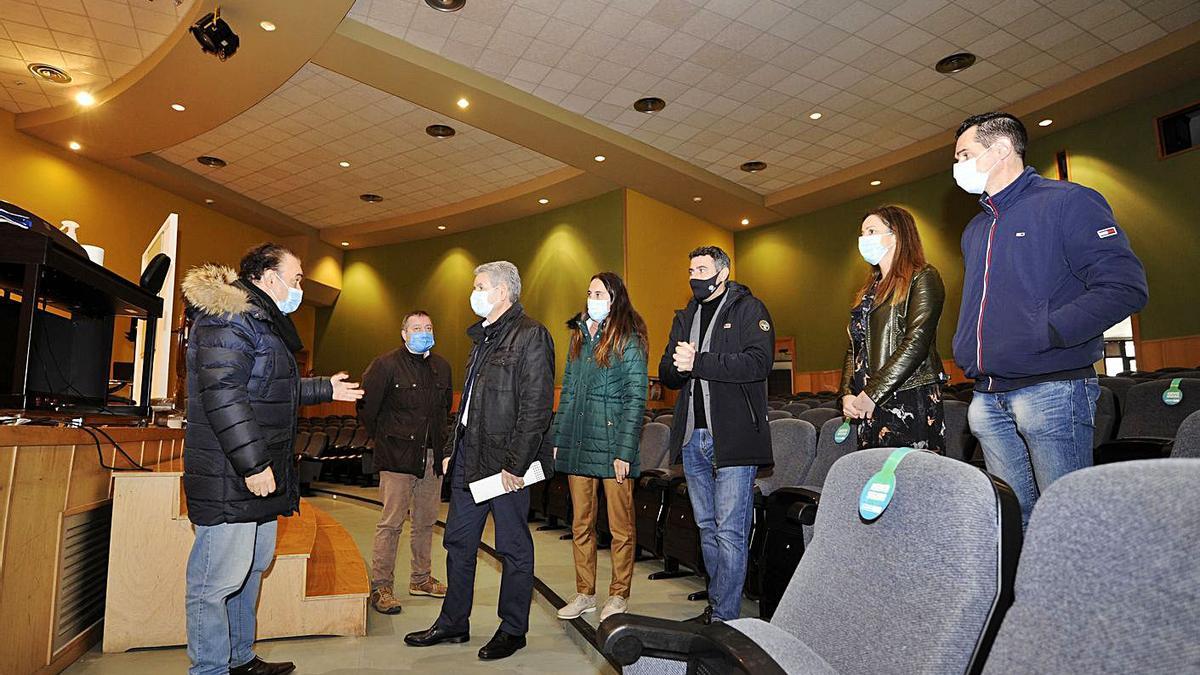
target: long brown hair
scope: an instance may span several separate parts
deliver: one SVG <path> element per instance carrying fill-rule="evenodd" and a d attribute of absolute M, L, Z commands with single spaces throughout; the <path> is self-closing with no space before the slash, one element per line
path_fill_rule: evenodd
<path fill-rule="evenodd" d="M 601 367 L 608 368 L 612 361 L 614 352 L 622 352 L 630 340 L 635 340 L 644 353 L 648 353 L 648 344 L 646 324 L 638 312 L 633 308 L 626 288 L 621 278 L 613 272 L 602 272 L 593 276 L 590 281 L 600 280 L 609 294 L 611 301 L 610 311 L 594 351 L 595 362 Z M 572 333 L 570 342 L 568 359 L 573 360 L 579 357 L 582 346 L 584 326 L 579 326 Z M 585 319 L 585 313 L 579 316 L 581 324 Z"/>
<path fill-rule="evenodd" d="M 892 205 L 884 205 L 871 210 L 864 214 L 863 220 L 873 215 L 882 220 L 895 236 L 896 241 L 891 268 L 887 276 L 881 279 L 881 271 L 878 265 L 872 265 L 870 273 L 855 299 L 855 306 L 875 280 L 880 279 L 875 294 L 876 307 L 886 301 L 894 305 L 905 302 L 913 277 L 927 265 L 919 234 L 913 216 L 904 208 Z"/>

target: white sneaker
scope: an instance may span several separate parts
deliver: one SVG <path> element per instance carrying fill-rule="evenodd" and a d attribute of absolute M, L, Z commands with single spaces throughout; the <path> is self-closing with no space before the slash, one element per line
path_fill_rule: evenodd
<path fill-rule="evenodd" d="M 627 600 L 619 596 L 610 596 L 602 608 L 600 615 L 600 621 L 602 622 L 607 618 L 615 614 L 623 613 L 627 611 Z"/>
<path fill-rule="evenodd" d="M 572 601 L 556 612 L 559 619 L 569 620 L 577 618 L 585 613 L 595 611 L 596 607 L 596 600 L 594 595 L 577 594 Z"/>

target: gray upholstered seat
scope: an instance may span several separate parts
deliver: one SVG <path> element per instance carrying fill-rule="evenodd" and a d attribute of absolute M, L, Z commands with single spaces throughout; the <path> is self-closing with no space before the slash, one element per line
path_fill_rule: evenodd
<path fill-rule="evenodd" d="M 793 418 L 793 414 L 789 411 L 786 410 L 782 409 L 770 409 L 767 413 L 767 417 L 770 422 L 778 419 L 788 419 Z"/>
<path fill-rule="evenodd" d="M 1181 424 L 1177 432 L 1171 456 L 1175 458 L 1200 458 L 1200 411 L 1190 414 Z"/>
<path fill-rule="evenodd" d="M 975 440 L 968 427 L 968 414 L 969 404 L 956 400 L 947 400 L 943 401 L 945 428 L 945 451 L 947 456 L 964 462 L 970 460 L 975 446 Z"/>
<path fill-rule="evenodd" d="M 793 417 L 798 417 L 800 413 L 801 413 L 811 408 L 812 407 L 805 403 L 797 402 L 792 402 L 785 405 L 783 409 L 793 414 Z"/>
<path fill-rule="evenodd" d="M 775 465 L 771 473 L 756 480 L 756 484 L 764 496 L 779 488 L 798 484 L 809 470 L 816 453 L 817 433 L 815 427 L 807 421 L 788 418 L 769 421 Z"/>
<path fill-rule="evenodd" d="M 857 450 L 857 424 L 850 424 L 850 435 L 839 444 L 835 439 L 836 432 L 845 418 L 835 417 L 828 420 L 821 426 L 818 438 L 815 458 L 808 471 L 797 485 L 814 489 L 820 490 L 832 465 L 845 454 Z"/>
<path fill-rule="evenodd" d="M 1008 611 L 986 663 L 985 674 L 1034 673 L 1194 673 L 1200 671 L 1200 535 L 1200 501 L 1193 496 L 1200 479 L 1200 460 L 1171 458 L 1123 462 L 1076 471 L 1059 479 L 1039 498 L 1028 526 L 1015 587 L 1015 601 Z"/>
<path fill-rule="evenodd" d="M 639 447 L 640 466 L 643 471 L 649 469 L 665 469 L 669 463 L 669 449 L 670 427 L 657 421 L 643 425 Z"/>
<path fill-rule="evenodd" d="M 809 422 L 819 429 L 827 420 L 841 416 L 840 408 L 836 410 L 831 408 L 823 407 L 818 407 L 806 411 L 800 414 L 797 418 Z"/>

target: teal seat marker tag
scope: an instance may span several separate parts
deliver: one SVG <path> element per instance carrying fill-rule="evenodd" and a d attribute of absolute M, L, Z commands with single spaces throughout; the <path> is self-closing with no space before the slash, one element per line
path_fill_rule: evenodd
<path fill-rule="evenodd" d="M 900 461 L 910 453 L 917 450 L 911 448 L 900 448 L 893 451 L 886 460 L 881 470 L 872 476 L 864 486 L 860 495 L 859 506 L 860 517 L 867 522 L 872 522 L 880 516 L 891 502 L 895 491 L 895 470 Z"/>
<path fill-rule="evenodd" d="M 1174 378 L 1171 382 L 1167 390 L 1163 392 L 1162 399 L 1165 405 L 1172 406 L 1178 405 L 1183 399 L 1183 393 L 1180 388 L 1181 378 Z"/>
<path fill-rule="evenodd" d="M 835 443 L 840 444 L 844 442 L 849 437 L 851 430 L 851 426 L 849 420 L 845 420 L 835 431 L 834 436 Z"/>

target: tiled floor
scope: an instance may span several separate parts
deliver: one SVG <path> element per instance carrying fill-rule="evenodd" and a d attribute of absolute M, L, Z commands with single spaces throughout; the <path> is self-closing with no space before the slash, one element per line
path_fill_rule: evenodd
<path fill-rule="evenodd" d="M 499 625 L 495 614 L 500 575 L 500 562 L 481 552 L 477 573 L 472 640 L 469 644 L 417 649 L 403 645 L 403 634 L 431 626 L 440 608 L 440 600 L 399 595 L 405 607 L 401 614 L 389 617 L 370 611 L 366 638 L 321 637 L 274 640 L 258 643 L 258 655 L 267 660 L 289 660 L 297 662 L 297 673 L 341 674 L 394 672 L 493 673 L 613 673 L 612 667 L 568 624 L 555 619 L 555 608 L 535 591 L 527 647 L 506 661 L 484 663 L 475 654 Z M 646 575 L 661 568 L 660 560 L 637 563 L 630 603 L 630 612 L 679 619 L 697 615 L 704 604 L 687 601 L 686 596 L 703 586 L 695 576 L 672 580 L 648 581 Z M 183 648 L 137 650 L 121 654 L 102 654 L 98 645 L 64 672 L 71 674 L 109 674 L 134 675 L 185 672 L 189 661 Z M 570 541 L 558 540 L 566 530 L 534 533 L 536 552 L 536 575 L 566 601 L 575 593 L 574 568 Z M 312 499 L 347 528 L 368 561 L 379 508 L 356 500 L 319 496 Z M 607 551 L 598 552 L 598 602 L 603 602 L 611 570 Z M 396 574 L 398 590 L 409 572 L 407 531 L 400 543 Z M 434 574 L 444 580 L 445 557 L 440 547 L 440 529 L 435 529 Z M 378 498 L 373 488 L 330 487 L 372 498 Z M 743 616 L 755 615 L 756 605 L 744 601 Z M 598 623 L 598 612 L 584 615 L 592 625 Z M 490 521 L 484 541 L 493 542 Z"/>

